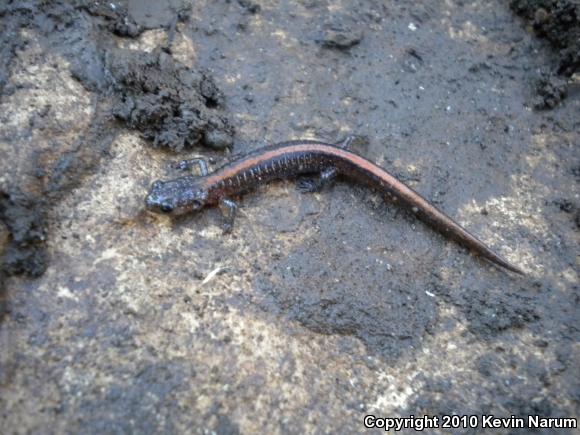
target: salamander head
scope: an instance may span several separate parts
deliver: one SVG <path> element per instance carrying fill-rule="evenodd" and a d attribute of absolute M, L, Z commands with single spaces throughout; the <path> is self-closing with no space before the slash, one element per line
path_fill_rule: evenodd
<path fill-rule="evenodd" d="M 205 206 L 207 201 L 208 195 L 207 191 L 203 186 L 200 177 L 192 177 L 188 176 L 168 181 L 155 181 L 152 185 L 146 199 L 146 205 L 147 209 L 155 212 L 174 215 L 179 215 L 199 210 Z"/>

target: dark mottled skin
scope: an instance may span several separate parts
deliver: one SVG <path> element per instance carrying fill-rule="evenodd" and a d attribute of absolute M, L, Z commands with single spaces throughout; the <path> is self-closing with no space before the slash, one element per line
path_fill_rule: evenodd
<path fill-rule="evenodd" d="M 211 174 L 207 174 L 202 165 L 202 177 L 186 176 L 166 182 L 157 181 L 153 184 L 146 201 L 148 209 L 165 213 L 180 214 L 195 211 L 207 206 L 219 205 L 226 216 L 226 231 L 231 230 L 236 206 L 229 198 L 252 189 L 258 185 L 276 179 L 287 178 L 307 173 L 321 173 L 321 181 L 317 187 L 339 174 L 367 185 L 383 193 L 395 202 L 399 201 L 409 208 L 422 220 L 449 238 L 454 240 L 484 258 L 510 271 L 523 274 L 520 269 L 512 265 L 409 187 L 395 178 L 385 170 L 366 159 L 342 147 L 309 140 L 298 140 L 283 143 L 260 149 L 222 167 Z"/>

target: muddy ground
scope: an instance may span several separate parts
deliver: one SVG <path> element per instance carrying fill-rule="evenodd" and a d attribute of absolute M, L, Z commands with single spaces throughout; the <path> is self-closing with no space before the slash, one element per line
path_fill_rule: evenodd
<path fill-rule="evenodd" d="M 363 431 L 363 417 L 455 414 L 578 417 L 580 382 L 578 251 L 580 216 L 580 98 L 577 56 L 578 5 L 573 1 L 323 1 L 169 1 L 161 2 L 8 2 L 0 6 L 0 255 L 0 425 L 3 433 L 357 433 Z M 276 182 L 244 197 L 233 234 L 224 237 L 217 210 L 176 220 L 144 213 L 142 204 L 151 181 L 179 176 L 172 163 L 192 155 L 213 158 L 214 167 L 254 148 L 297 137 L 335 142 L 349 134 L 359 135 L 357 151 L 394 173 L 527 273 L 525 277 L 513 276 L 467 253 L 377 194 L 343 180 L 318 194 L 299 194 L 293 181 Z"/>

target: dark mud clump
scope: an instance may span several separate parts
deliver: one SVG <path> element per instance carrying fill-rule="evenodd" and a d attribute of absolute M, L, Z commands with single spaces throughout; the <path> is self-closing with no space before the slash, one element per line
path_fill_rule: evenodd
<path fill-rule="evenodd" d="M 532 101 L 534 108 L 538 110 L 552 109 L 558 105 L 562 100 L 566 98 L 567 92 L 567 80 L 553 73 L 548 72 L 544 72 L 535 84 L 535 96 Z"/>
<path fill-rule="evenodd" d="M 32 277 L 38 277 L 44 272 L 47 266 L 47 256 L 45 247 L 46 231 L 44 212 L 41 202 L 25 194 L 17 189 L 0 189 L 0 220 L 4 225 L 7 232 L 7 246 L 2 253 L 0 269 L 0 275 L 24 275 Z"/>
<path fill-rule="evenodd" d="M 557 73 L 569 77 L 580 69 L 580 3 L 576 0 L 512 0 L 510 6 L 515 12 L 530 21 L 537 35 L 547 39 L 558 51 L 559 60 Z"/>
<path fill-rule="evenodd" d="M 0 34 L 0 92 L 2 92 L 9 76 L 9 67 L 11 62 L 14 57 L 17 50 L 22 44 L 18 29 L 20 24 L 18 19 L 7 19 L 7 17 L 13 15 L 13 11 L 6 6 L 0 5 L 0 18 L 2 21 L 2 31 Z"/>
<path fill-rule="evenodd" d="M 180 0 L 168 0 L 160 2 L 148 1 L 149 2 L 111 1 L 98 0 L 80 4 L 80 8 L 85 10 L 94 17 L 101 19 L 106 29 L 119 36 L 126 37 L 136 37 L 146 30 L 158 28 L 164 28 L 168 29 L 178 21 L 186 21 L 190 7 L 187 2 Z"/>
<path fill-rule="evenodd" d="M 220 150 L 232 145 L 234 129 L 223 111 L 223 96 L 210 75 L 204 71 L 191 69 L 175 61 L 166 53 L 162 51 L 150 53 L 120 50 L 112 53 L 109 57 L 107 66 L 116 81 L 115 85 L 120 95 L 119 100 L 114 109 L 115 116 L 124 121 L 129 127 L 140 131 L 146 139 L 152 140 L 156 146 L 167 147 L 176 151 L 199 144 Z"/>
<path fill-rule="evenodd" d="M 580 70 L 580 3 L 576 0 L 511 0 L 510 6 L 514 12 L 529 21 L 537 35 L 547 40 L 557 50 L 556 63 L 553 73 L 543 73 L 536 83 L 537 98 L 533 102 L 535 109 L 549 109 L 555 107 L 566 95 L 566 81 L 561 78 L 569 78 L 576 72 Z"/>
<path fill-rule="evenodd" d="M 258 4 L 250 0 L 238 0 L 238 4 L 245 10 L 250 14 L 256 14 L 260 12 L 262 7 Z"/>
<path fill-rule="evenodd" d="M 119 36 L 136 37 L 145 29 L 139 25 L 128 13 L 127 7 L 123 3 L 106 1 L 93 1 L 81 6 L 81 7 L 85 9 L 92 15 L 102 19 L 108 30 Z"/>
<path fill-rule="evenodd" d="M 140 131 L 145 139 L 153 141 L 154 145 L 178 151 L 198 144 L 217 149 L 222 149 L 232 145 L 234 130 L 224 110 L 224 97 L 208 72 L 197 68 L 190 68 L 173 60 L 170 54 L 171 41 L 176 31 L 176 23 L 187 21 L 192 3 L 182 0 L 169 0 L 165 2 L 109 2 L 99 1 L 82 4 L 78 9 L 87 11 L 101 32 L 102 37 L 97 47 L 92 47 L 80 61 L 73 61 L 73 74 L 88 90 L 102 92 L 107 97 L 113 94 L 113 114 L 128 127 Z M 169 42 L 152 53 L 134 50 L 120 50 L 114 47 L 109 33 L 128 38 L 138 37 L 144 30 L 162 28 L 167 29 Z"/>

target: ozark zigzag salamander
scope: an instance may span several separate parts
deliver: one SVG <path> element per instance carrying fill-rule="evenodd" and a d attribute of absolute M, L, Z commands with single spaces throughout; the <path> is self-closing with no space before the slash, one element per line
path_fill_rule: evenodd
<path fill-rule="evenodd" d="M 343 142 L 337 145 L 333 145 L 311 140 L 299 140 L 281 143 L 256 150 L 241 158 L 232 162 L 209 174 L 205 160 L 201 158 L 180 162 L 180 168 L 186 170 L 196 165 L 200 168 L 201 176 L 188 175 L 169 181 L 158 181 L 154 182 L 146 199 L 146 205 L 149 210 L 170 214 L 180 214 L 197 211 L 206 206 L 219 206 L 225 218 L 224 231 L 228 232 L 232 230 L 237 205 L 230 197 L 246 192 L 260 184 L 273 180 L 292 177 L 302 174 L 317 173 L 321 176 L 314 180 L 299 180 L 299 188 L 304 191 L 317 191 L 340 174 L 363 183 L 410 208 L 420 219 L 440 232 L 484 258 L 508 270 L 519 274 L 523 272 L 493 251 L 478 239 L 412 189 L 378 166 L 348 149 L 353 137 L 349 137 Z"/>

